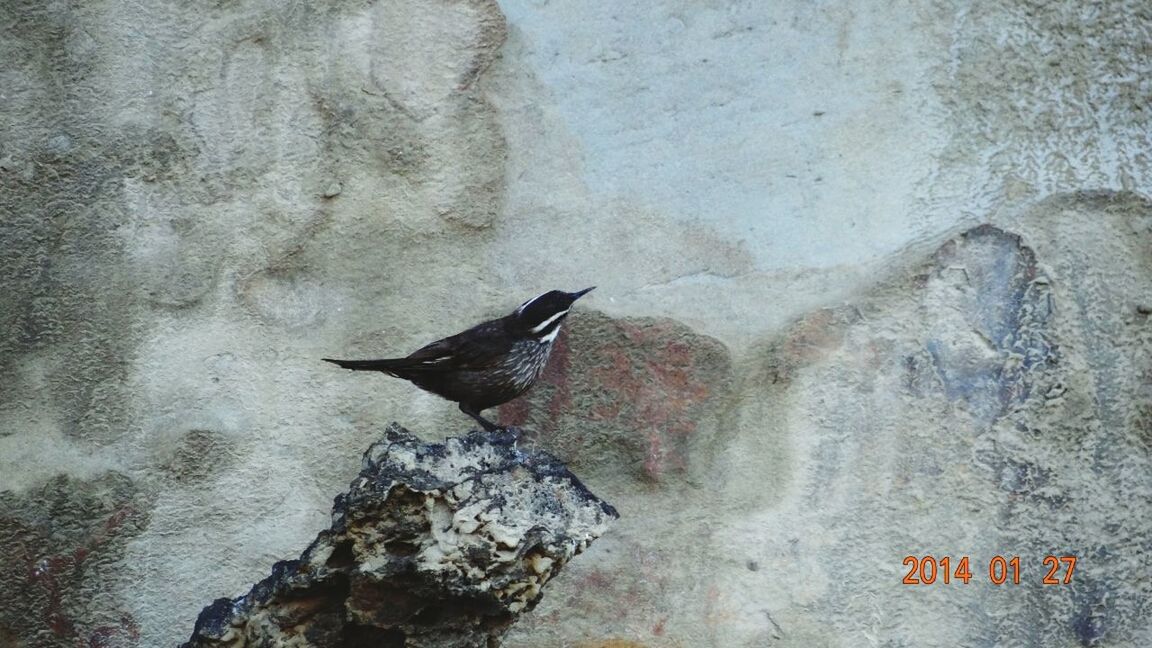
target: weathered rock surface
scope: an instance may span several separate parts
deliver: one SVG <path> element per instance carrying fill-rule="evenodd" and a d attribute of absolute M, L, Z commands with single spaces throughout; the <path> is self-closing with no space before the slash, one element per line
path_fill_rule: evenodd
<path fill-rule="evenodd" d="M 462 647 L 495 645 L 520 613 L 532 609 L 541 599 L 543 586 L 604 531 L 617 514 L 613 507 L 595 497 L 556 459 L 542 452 L 521 453 L 511 433 L 475 434 L 437 444 L 423 443 L 395 423 L 364 455 L 364 468 L 347 493 L 336 498 L 331 529 L 321 532 L 299 559 L 276 563 L 271 574 L 239 599 L 218 599 L 202 611 L 187 647 L 228 646 L 389 646 Z"/>
<path fill-rule="evenodd" d="M 510 631 L 504 642 L 511 648 L 554 648 L 626 639 L 647 646 L 937 646 L 1149 646 L 1152 555 L 1139 549 L 1152 539 L 1152 461 L 1149 408 L 1152 343 L 1147 295 L 1152 295 L 1152 203 L 1131 194 L 1088 192 L 1056 197 L 1011 222 L 969 228 L 848 305 L 813 312 L 780 335 L 753 346 L 733 362 L 732 389 L 719 395 L 722 418 L 714 431 L 701 426 L 688 446 L 691 471 L 657 482 L 632 481 L 631 491 L 598 485 L 626 516 L 593 550 L 599 560 L 575 563 L 538 608 Z M 906 556 L 970 559 L 972 581 L 905 586 Z M 564 408 L 538 442 L 547 448 L 582 433 L 580 415 L 594 423 L 595 408 Z M 611 386 L 601 362 L 572 362 L 562 384 Z M 1070 583 L 1044 584 L 1048 555 L 1078 558 Z M 1020 582 L 997 586 L 989 578 L 995 556 L 1020 558 Z M 533 424 L 545 429 L 546 401 L 531 408 Z M 635 346 L 623 365 L 642 367 L 647 356 Z M 618 437 L 642 433 L 621 416 Z M 688 347 L 693 355 L 710 353 L 699 339 Z M 694 476 L 715 475 L 705 489 Z"/>
<path fill-rule="evenodd" d="M 296 557 L 329 522 L 332 494 L 344 489 L 383 420 L 420 420 L 424 436 L 461 421 L 456 407 L 398 380 L 352 375 L 315 360 L 330 354 L 402 353 L 509 309 L 544 288 L 599 285 L 574 312 L 545 381 L 501 414 L 540 433 L 520 440 L 552 451 L 623 516 L 502 639 L 509 648 L 855 646 L 1152 647 L 1152 304 L 1151 5 L 1145 0 L 1096 3 L 976 0 L 953 3 L 708 3 L 661 0 L 624 6 L 520 0 L 153 2 L 0 2 L 0 614 L 0 648 L 151 648 L 182 643 L 207 601 L 246 592 L 279 557 Z M 899 584 L 905 555 L 971 555 L 980 583 L 913 587 Z M 992 555 L 1021 555 L 1022 585 L 996 588 L 985 576 Z M 1081 556 L 1071 585 L 1041 585 L 1047 553 Z M 960 234 L 986 222 L 1000 230 Z"/>

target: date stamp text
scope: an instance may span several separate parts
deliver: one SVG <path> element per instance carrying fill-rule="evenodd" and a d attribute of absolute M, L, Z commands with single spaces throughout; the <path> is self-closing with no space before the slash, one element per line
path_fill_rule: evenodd
<path fill-rule="evenodd" d="M 974 578 L 980 580 L 983 564 L 977 565 L 977 573 L 972 572 L 974 561 L 968 556 L 945 556 L 937 558 L 931 555 L 918 556 L 906 556 L 902 564 L 908 568 L 901 582 L 906 585 L 961 584 L 968 585 Z M 1020 585 L 1022 576 L 1022 563 L 1020 557 L 995 555 L 988 560 L 985 573 L 988 581 L 995 585 Z M 1045 572 L 1040 582 L 1044 585 L 1071 585 L 1077 560 L 1076 556 L 1062 556 L 1048 555 L 1043 558 L 1041 571 Z"/>

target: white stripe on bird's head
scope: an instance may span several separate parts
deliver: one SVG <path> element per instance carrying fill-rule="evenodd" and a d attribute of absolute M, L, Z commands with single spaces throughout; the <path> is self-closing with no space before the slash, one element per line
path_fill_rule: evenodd
<path fill-rule="evenodd" d="M 547 329 L 547 328 L 558 320 L 566 316 L 569 311 L 570 310 L 566 309 L 553 315 L 540 324 L 529 330 L 533 334 L 537 334 Z"/>
<path fill-rule="evenodd" d="M 539 338 L 539 343 L 543 345 L 550 344 L 555 340 L 558 334 L 561 327 L 558 324 L 554 329 L 547 334 Z"/>
<path fill-rule="evenodd" d="M 528 306 L 548 293 L 543 293 L 524 302 L 518 307 L 515 311 L 517 315 L 521 314 Z"/>

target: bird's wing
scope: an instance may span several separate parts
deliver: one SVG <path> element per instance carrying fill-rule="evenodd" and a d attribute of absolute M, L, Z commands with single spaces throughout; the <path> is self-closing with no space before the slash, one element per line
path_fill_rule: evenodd
<path fill-rule="evenodd" d="M 323 358 L 327 361 L 336 364 L 345 369 L 382 371 L 405 378 L 416 373 L 479 369 L 489 366 L 498 356 L 487 353 L 482 346 L 466 341 L 454 343 L 450 337 L 429 344 L 406 357 L 400 358 L 365 360 L 344 360 Z"/>
<path fill-rule="evenodd" d="M 500 361 L 511 350 L 512 340 L 504 331 L 502 322 L 495 320 L 478 325 L 464 332 L 431 343 L 402 358 L 367 360 L 346 360 L 324 359 L 347 369 L 382 371 L 409 379 L 412 374 L 460 370 L 483 370 Z"/>
<path fill-rule="evenodd" d="M 412 370 L 442 370 L 446 369 L 469 370 L 479 370 L 490 366 L 506 354 L 510 349 L 510 340 L 502 334 L 495 322 L 487 322 L 467 331 L 431 343 L 417 350 L 405 358 L 408 362 L 404 368 Z"/>

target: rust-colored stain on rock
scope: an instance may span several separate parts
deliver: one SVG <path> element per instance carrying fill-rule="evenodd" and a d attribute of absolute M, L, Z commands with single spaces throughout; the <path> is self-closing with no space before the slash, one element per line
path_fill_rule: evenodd
<path fill-rule="evenodd" d="M 656 482 L 687 471 L 690 461 L 689 446 L 704 421 L 714 414 L 718 400 L 731 386 L 731 365 L 728 351 L 718 340 L 699 334 L 674 320 L 646 318 L 616 320 L 601 314 L 577 312 L 558 339 L 550 364 L 530 394 L 499 409 L 502 423 L 521 426 L 538 435 L 540 442 L 575 465 L 616 466 L 641 478 Z"/>
<path fill-rule="evenodd" d="M 0 498 L 0 537 L 6 537 L 8 550 L 0 558 L 0 599 L 10 604 L 0 607 L 0 627 L 10 628 L 21 636 L 38 636 L 60 645 L 110 646 L 135 645 L 140 634 L 136 620 L 127 612 L 114 610 L 94 623 L 86 622 L 88 601 L 76 593 L 106 573 L 109 564 L 117 559 L 127 539 L 137 534 L 146 522 L 141 496 L 130 481 L 121 475 L 110 474 L 87 482 L 60 477 L 51 481 L 41 489 L 22 496 L 11 494 Z"/>

